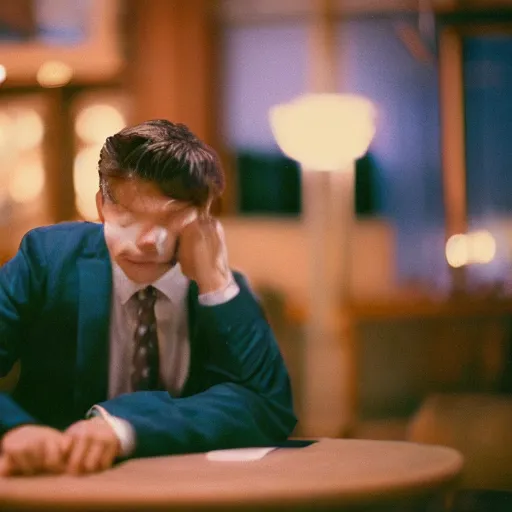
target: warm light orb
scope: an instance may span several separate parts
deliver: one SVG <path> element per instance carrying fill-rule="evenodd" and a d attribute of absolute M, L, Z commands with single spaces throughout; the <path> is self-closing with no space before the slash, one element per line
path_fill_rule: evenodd
<path fill-rule="evenodd" d="M 37 80 L 42 87 L 52 88 L 55 87 L 60 87 L 66 85 L 71 79 L 73 75 L 73 69 L 68 65 L 59 61 L 47 61 L 40 66 L 36 76 Z"/>
<path fill-rule="evenodd" d="M 44 134 L 44 125 L 42 117 L 34 109 L 24 108 L 20 108 L 13 112 L 11 129 L 14 143 L 20 150 L 29 150 L 34 148 L 41 144 Z"/>
<path fill-rule="evenodd" d="M 350 94 L 306 94 L 286 103 L 271 108 L 269 114 L 273 134 L 282 151 L 288 156 L 299 162 L 306 170 L 323 171 L 342 171 L 352 162 L 366 153 L 375 133 L 376 110 L 371 102 L 362 96 Z"/>
<path fill-rule="evenodd" d="M 450 237 L 447 242 L 445 251 L 448 264 L 454 268 L 459 268 L 469 263 L 469 249 L 468 238 L 466 234 L 457 234 Z"/>
<path fill-rule="evenodd" d="M 5 81 L 7 76 L 7 72 L 5 66 L 1 65 L 0 66 L 0 84 L 4 82 Z"/>
<path fill-rule="evenodd" d="M 11 120 L 9 116 L 2 112 L 0 112 L 0 152 L 10 149 L 9 144 L 9 140 L 11 132 Z"/>
<path fill-rule="evenodd" d="M 497 247 L 496 241 L 493 235 L 489 231 L 481 230 L 466 234 L 456 234 L 449 238 L 446 244 L 446 258 L 449 265 L 454 268 L 459 268 L 466 265 L 473 264 L 487 264 L 493 261 L 496 255 Z"/>
<path fill-rule="evenodd" d="M 40 162 L 34 161 L 21 166 L 14 171 L 11 176 L 8 185 L 8 193 L 13 201 L 24 204 L 32 202 L 40 195 L 44 188 L 45 180 L 44 170 Z"/>
<path fill-rule="evenodd" d="M 496 255 L 497 247 L 496 241 L 493 235 L 488 230 L 474 231 L 471 236 L 472 243 L 471 244 L 471 258 L 474 263 L 487 264 L 494 260 Z"/>
<path fill-rule="evenodd" d="M 78 135 L 86 144 L 102 144 L 107 137 L 119 131 L 126 126 L 126 121 L 123 115 L 118 109 L 111 105 L 105 104 L 94 104 L 81 110 L 77 116 L 75 128 Z"/>
<path fill-rule="evenodd" d="M 96 220 L 98 216 L 96 207 L 95 196 L 99 186 L 97 169 L 98 165 L 100 146 L 94 146 L 83 149 L 79 152 L 75 159 L 73 176 L 77 210 L 85 219 L 92 220 Z"/>

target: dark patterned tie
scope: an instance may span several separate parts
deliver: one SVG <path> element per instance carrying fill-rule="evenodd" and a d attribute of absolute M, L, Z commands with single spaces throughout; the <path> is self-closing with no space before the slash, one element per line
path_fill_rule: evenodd
<path fill-rule="evenodd" d="M 150 285 L 148 287 L 136 293 L 134 297 L 136 301 L 138 319 L 136 329 L 134 335 L 134 342 L 133 365 L 131 379 L 132 391 L 159 389 L 159 353 L 156 320 L 154 308 L 156 300 L 156 289 Z"/>

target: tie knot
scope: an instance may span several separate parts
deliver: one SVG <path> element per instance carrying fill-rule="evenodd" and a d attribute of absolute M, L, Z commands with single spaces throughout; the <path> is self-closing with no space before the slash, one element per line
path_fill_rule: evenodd
<path fill-rule="evenodd" d="M 149 303 L 154 303 L 156 299 L 156 290 L 154 287 L 150 285 L 145 288 L 138 291 L 135 295 L 138 301 L 142 303 L 144 302 Z"/>

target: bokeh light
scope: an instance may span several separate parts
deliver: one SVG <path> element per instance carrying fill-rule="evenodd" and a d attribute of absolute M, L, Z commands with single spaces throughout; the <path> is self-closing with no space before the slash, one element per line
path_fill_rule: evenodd
<path fill-rule="evenodd" d="M 95 196 L 98 189 L 98 174 L 97 169 L 99 157 L 100 145 L 90 146 L 79 151 L 75 158 L 73 174 L 75 194 L 76 194 L 76 206 L 79 213 L 87 220 L 96 220 L 98 216 L 96 207 Z"/>
<path fill-rule="evenodd" d="M 467 235 L 463 234 L 456 234 L 449 238 L 446 245 L 446 258 L 449 265 L 454 268 L 459 268 L 463 266 L 468 264 L 469 260 L 469 249 L 468 244 Z"/>
<path fill-rule="evenodd" d="M 126 126 L 126 121 L 119 109 L 111 105 L 99 103 L 85 107 L 78 114 L 76 120 L 76 131 L 78 136 L 87 144 L 103 144 L 106 138 L 119 131 Z"/>
<path fill-rule="evenodd" d="M 68 65 L 59 61 L 47 61 L 40 66 L 36 76 L 37 80 L 41 86 L 49 88 L 56 87 L 60 87 L 66 85 L 71 79 L 73 75 L 73 69 Z"/>
<path fill-rule="evenodd" d="M 20 108 L 13 111 L 11 117 L 11 125 L 10 129 L 13 137 L 14 144 L 21 150 L 29 150 L 34 148 L 41 144 L 44 134 L 44 125 L 43 120 L 39 114 L 34 109 L 24 108 Z"/>
<path fill-rule="evenodd" d="M 471 234 L 471 242 L 470 246 L 471 254 L 471 259 L 473 263 L 487 264 L 494 260 L 496 255 L 497 247 L 496 241 L 493 235 L 488 231 L 482 230 L 480 231 L 476 231 Z"/>
<path fill-rule="evenodd" d="M 10 117 L 6 114 L 0 111 L 0 152 L 4 151 L 9 149 L 9 138 L 11 131 L 11 121 Z"/>
<path fill-rule="evenodd" d="M 9 180 L 8 189 L 9 194 L 12 200 L 18 203 L 29 203 L 37 199 L 43 190 L 45 183 L 45 174 L 40 158 L 34 158 L 29 161 L 21 163 L 11 175 Z"/>
<path fill-rule="evenodd" d="M 288 156 L 298 161 L 305 169 L 313 171 L 342 171 L 351 163 L 365 154 L 376 130 L 376 110 L 371 101 L 362 96 L 351 94 L 306 94 L 286 103 L 271 107 L 269 114 L 271 127 L 275 138 L 282 151 Z"/>
<path fill-rule="evenodd" d="M 466 234 L 456 234 L 449 238 L 446 245 L 446 258 L 449 265 L 454 268 L 459 268 L 471 264 L 487 264 L 493 261 L 496 255 L 497 249 L 496 241 L 493 235 L 487 230 L 481 230 Z"/>

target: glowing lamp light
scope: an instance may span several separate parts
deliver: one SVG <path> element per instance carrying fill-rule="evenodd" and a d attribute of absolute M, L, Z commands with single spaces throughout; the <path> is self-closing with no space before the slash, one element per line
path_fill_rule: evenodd
<path fill-rule="evenodd" d="M 38 198 L 44 188 L 45 180 L 44 170 L 40 162 L 35 162 L 23 166 L 15 171 L 9 180 L 8 189 L 9 194 L 13 201 L 24 204 L 29 203 Z"/>
<path fill-rule="evenodd" d="M 98 189 L 98 178 L 97 169 L 100 147 L 94 146 L 83 149 L 79 152 L 75 159 L 73 176 L 74 180 L 74 186 L 76 197 L 76 207 L 80 214 L 87 220 L 96 220 L 98 216 L 95 197 Z"/>
<path fill-rule="evenodd" d="M 497 247 L 496 241 L 494 237 L 489 231 L 482 230 L 466 234 L 456 234 L 449 238 L 446 245 L 446 258 L 449 265 L 454 268 L 459 268 L 471 264 L 487 264 L 493 261 L 496 255 Z"/>
<path fill-rule="evenodd" d="M 88 144 L 102 144 L 108 136 L 119 131 L 126 126 L 126 121 L 122 113 L 114 106 L 107 104 L 94 104 L 82 109 L 77 116 L 75 127 L 76 132 L 83 141 Z"/>
<path fill-rule="evenodd" d="M 295 99 L 288 103 L 271 107 L 269 114 L 271 127 L 275 138 L 282 151 L 288 156 L 297 161 L 307 170 L 322 171 L 339 171 L 344 169 L 352 162 L 365 154 L 375 133 L 376 110 L 371 102 L 362 96 L 349 94 L 306 94 Z"/>
<path fill-rule="evenodd" d="M 66 85 L 71 79 L 73 75 L 73 69 L 68 65 L 59 61 L 47 61 L 40 66 L 36 76 L 37 80 L 42 87 L 52 88 L 55 87 L 60 87 Z"/>
<path fill-rule="evenodd" d="M 483 231 L 477 231 L 472 234 L 472 244 L 471 246 L 472 258 L 475 263 L 484 264 L 492 262 L 496 256 L 497 246 L 495 238 L 490 232 L 482 230 Z"/>
<path fill-rule="evenodd" d="M 454 268 L 459 268 L 468 264 L 469 262 L 469 247 L 467 235 L 463 234 L 457 234 L 450 237 L 447 242 L 445 251 L 446 253 L 446 258 L 449 265 Z"/>
<path fill-rule="evenodd" d="M 11 120 L 9 116 L 2 112 L 0 112 L 0 152 L 10 150 L 9 143 L 10 136 L 11 132 Z"/>
<path fill-rule="evenodd" d="M 29 150 L 36 147 L 41 144 L 44 134 L 44 123 L 40 114 L 33 109 L 24 108 L 20 108 L 13 114 L 12 130 L 14 137 L 14 141 L 17 147 L 22 150 Z"/>
<path fill-rule="evenodd" d="M 7 76 L 7 72 L 5 66 L 1 65 L 0 65 L 0 84 L 4 82 L 6 80 Z"/>

